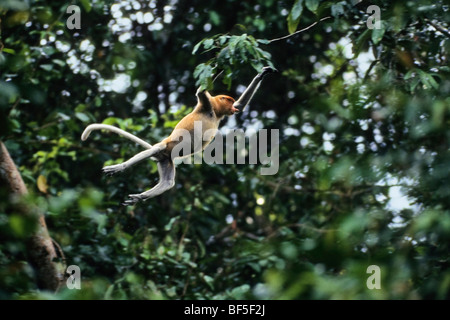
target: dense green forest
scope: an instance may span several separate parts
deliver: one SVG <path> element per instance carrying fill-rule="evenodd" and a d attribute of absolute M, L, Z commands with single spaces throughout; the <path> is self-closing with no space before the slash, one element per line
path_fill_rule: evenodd
<path fill-rule="evenodd" d="M 450 76 L 450 7 L 445 0 L 385 1 L 260 0 L 256 1 L 228 0 L 94 0 L 88 1 L 0 0 L 0 299 L 450 299 Z M 279 142 L 269 145 L 269 154 L 280 154 L 277 174 L 262 175 L 260 170 L 268 164 L 249 162 L 249 151 L 242 164 L 177 164 L 176 186 L 161 195 L 130 207 L 122 205 L 128 194 L 143 192 L 158 183 L 157 163 L 149 159 L 113 177 L 102 174 L 101 167 L 124 162 L 143 148 L 117 134 L 95 131 L 86 142 L 79 139 L 85 127 L 93 122 L 117 126 L 153 144 L 168 136 L 180 119 L 193 110 L 199 85 L 213 93 L 238 97 L 263 66 L 272 66 L 279 71 L 266 77 L 246 110 L 222 121 L 220 133 L 234 128 L 246 131 L 279 130 Z M 81 290 L 67 284 L 75 283 L 68 266 L 79 266 Z"/>

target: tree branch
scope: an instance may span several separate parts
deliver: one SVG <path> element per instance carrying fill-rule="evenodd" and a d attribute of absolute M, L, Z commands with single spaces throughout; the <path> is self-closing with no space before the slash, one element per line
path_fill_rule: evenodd
<path fill-rule="evenodd" d="M 450 37 L 450 31 L 439 25 L 438 25 L 430 20 L 428 19 L 424 19 L 424 21 L 425 21 L 437 30 L 439 31 L 448 37 Z"/>
<path fill-rule="evenodd" d="M 277 41 L 284 40 L 291 37 L 308 30 L 319 23 L 325 20 L 332 18 L 331 16 L 327 16 L 313 23 L 307 27 L 304 28 L 293 33 L 292 34 L 270 40 L 269 40 L 268 44 L 270 44 L 273 42 Z"/>
<path fill-rule="evenodd" d="M 53 242 L 48 232 L 43 214 L 38 212 L 35 208 L 18 203 L 13 203 L 15 211 L 25 216 L 30 216 L 37 219 L 36 223 L 38 227 L 36 231 L 28 237 L 27 246 L 27 252 L 30 264 L 35 268 L 37 276 L 37 281 L 38 285 L 41 289 L 54 291 L 58 290 L 64 278 L 58 269 L 56 264 L 53 260 L 58 257 Z M 0 185 L 4 186 L 13 199 L 14 196 L 22 197 L 28 193 L 22 178 L 2 141 L 0 141 Z"/>

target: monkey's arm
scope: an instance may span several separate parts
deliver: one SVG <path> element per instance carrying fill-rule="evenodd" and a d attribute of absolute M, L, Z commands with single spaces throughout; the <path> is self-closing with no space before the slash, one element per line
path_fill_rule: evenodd
<path fill-rule="evenodd" d="M 274 69 L 270 67 L 264 67 L 261 73 L 257 74 L 245 91 L 242 94 L 236 102 L 234 102 L 233 107 L 237 108 L 238 110 L 242 112 L 247 105 L 248 105 L 259 86 L 265 75 L 269 73 L 276 72 L 276 69 Z"/>
<path fill-rule="evenodd" d="M 196 93 L 197 98 L 198 102 L 197 107 L 199 107 L 202 111 L 206 112 L 210 112 L 212 111 L 212 107 L 210 102 L 211 96 L 208 91 L 200 89 L 202 88 L 200 87 L 199 87 Z"/>

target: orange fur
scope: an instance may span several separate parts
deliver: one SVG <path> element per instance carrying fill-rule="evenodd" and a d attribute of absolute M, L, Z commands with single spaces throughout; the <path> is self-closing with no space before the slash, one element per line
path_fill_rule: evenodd
<path fill-rule="evenodd" d="M 170 157 L 172 151 L 175 146 L 182 142 L 181 134 L 177 129 L 183 129 L 188 131 L 191 137 L 191 145 L 192 154 L 201 150 L 193 150 L 194 138 L 194 125 L 196 121 L 201 121 L 202 137 L 204 137 L 205 132 L 209 129 L 211 134 L 216 132 L 223 117 L 232 115 L 239 110 L 232 106 L 235 101 L 232 97 L 224 95 L 211 96 L 206 92 L 206 96 L 211 106 L 211 111 L 207 108 L 199 101 L 197 105 L 192 112 L 184 117 L 176 126 L 174 130 L 168 138 L 164 139 L 161 143 L 166 144 L 167 148 L 163 151 L 166 156 Z M 211 135 L 211 140 L 202 141 L 202 150 L 211 142 L 214 135 Z M 187 156 L 187 154 L 183 154 L 183 156 Z"/>
<path fill-rule="evenodd" d="M 247 106 L 258 88 L 260 83 L 265 75 L 275 71 L 272 67 L 264 67 L 261 73 L 257 74 L 247 88 L 241 95 L 237 101 L 230 97 L 225 95 L 212 96 L 206 91 L 199 88 L 196 94 L 198 101 L 197 105 L 193 111 L 182 119 L 176 126 L 171 135 L 159 143 L 152 145 L 137 137 L 119 128 L 104 124 L 93 124 L 88 126 L 82 134 L 82 140 L 86 140 L 92 130 L 107 130 L 121 135 L 144 147 L 146 150 L 142 151 L 123 163 L 107 166 L 102 169 L 104 173 L 111 175 L 125 170 L 129 167 L 145 159 L 150 158 L 157 161 L 158 170 L 160 177 L 159 183 L 147 191 L 137 194 L 130 194 L 129 199 L 124 202 L 125 205 L 132 205 L 139 201 L 143 201 L 161 194 L 175 185 L 175 166 L 172 157 L 187 156 L 202 150 L 211 142 L 217 131 L 221 120 L 224 116 L 228 116 L 232 115 L 236 112 L 241 111 Z M 201 124 L 201 132 L 197 132 L 195 124 L 198 120 Z M 175 147 L 177 147 L 178 154 L 172 154 Z M 182 138 L 189 138 L 190 143 Z M 197 147 L 199 141 L 203 142 Z"/>

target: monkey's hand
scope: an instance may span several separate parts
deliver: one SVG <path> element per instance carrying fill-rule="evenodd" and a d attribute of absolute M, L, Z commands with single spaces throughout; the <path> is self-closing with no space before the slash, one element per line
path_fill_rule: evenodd
<path fill-rule="evenodd" d="M 122 163 L 120 164 L 119 164 L 103 167 L 102 170 L 105 174 L 110 175 L 110 176 L 114 174 L 122 171 L 126 169 L 126 166 Z"/>
<path fill-rule="evenodd" d="M 263 68 L 260 74 L 260 75 L 262 78 L 267 75 L 267 74 L 272 73 L 278 72 L 278 70 L 269 66 L 267 66 Z"/>
<path fill-rule="evenodd" d="M 199 86 L 199 87 L 196 92 L 196 96 L 198 97 L 198 96 L 206 91 L 202 86 Z"/>

